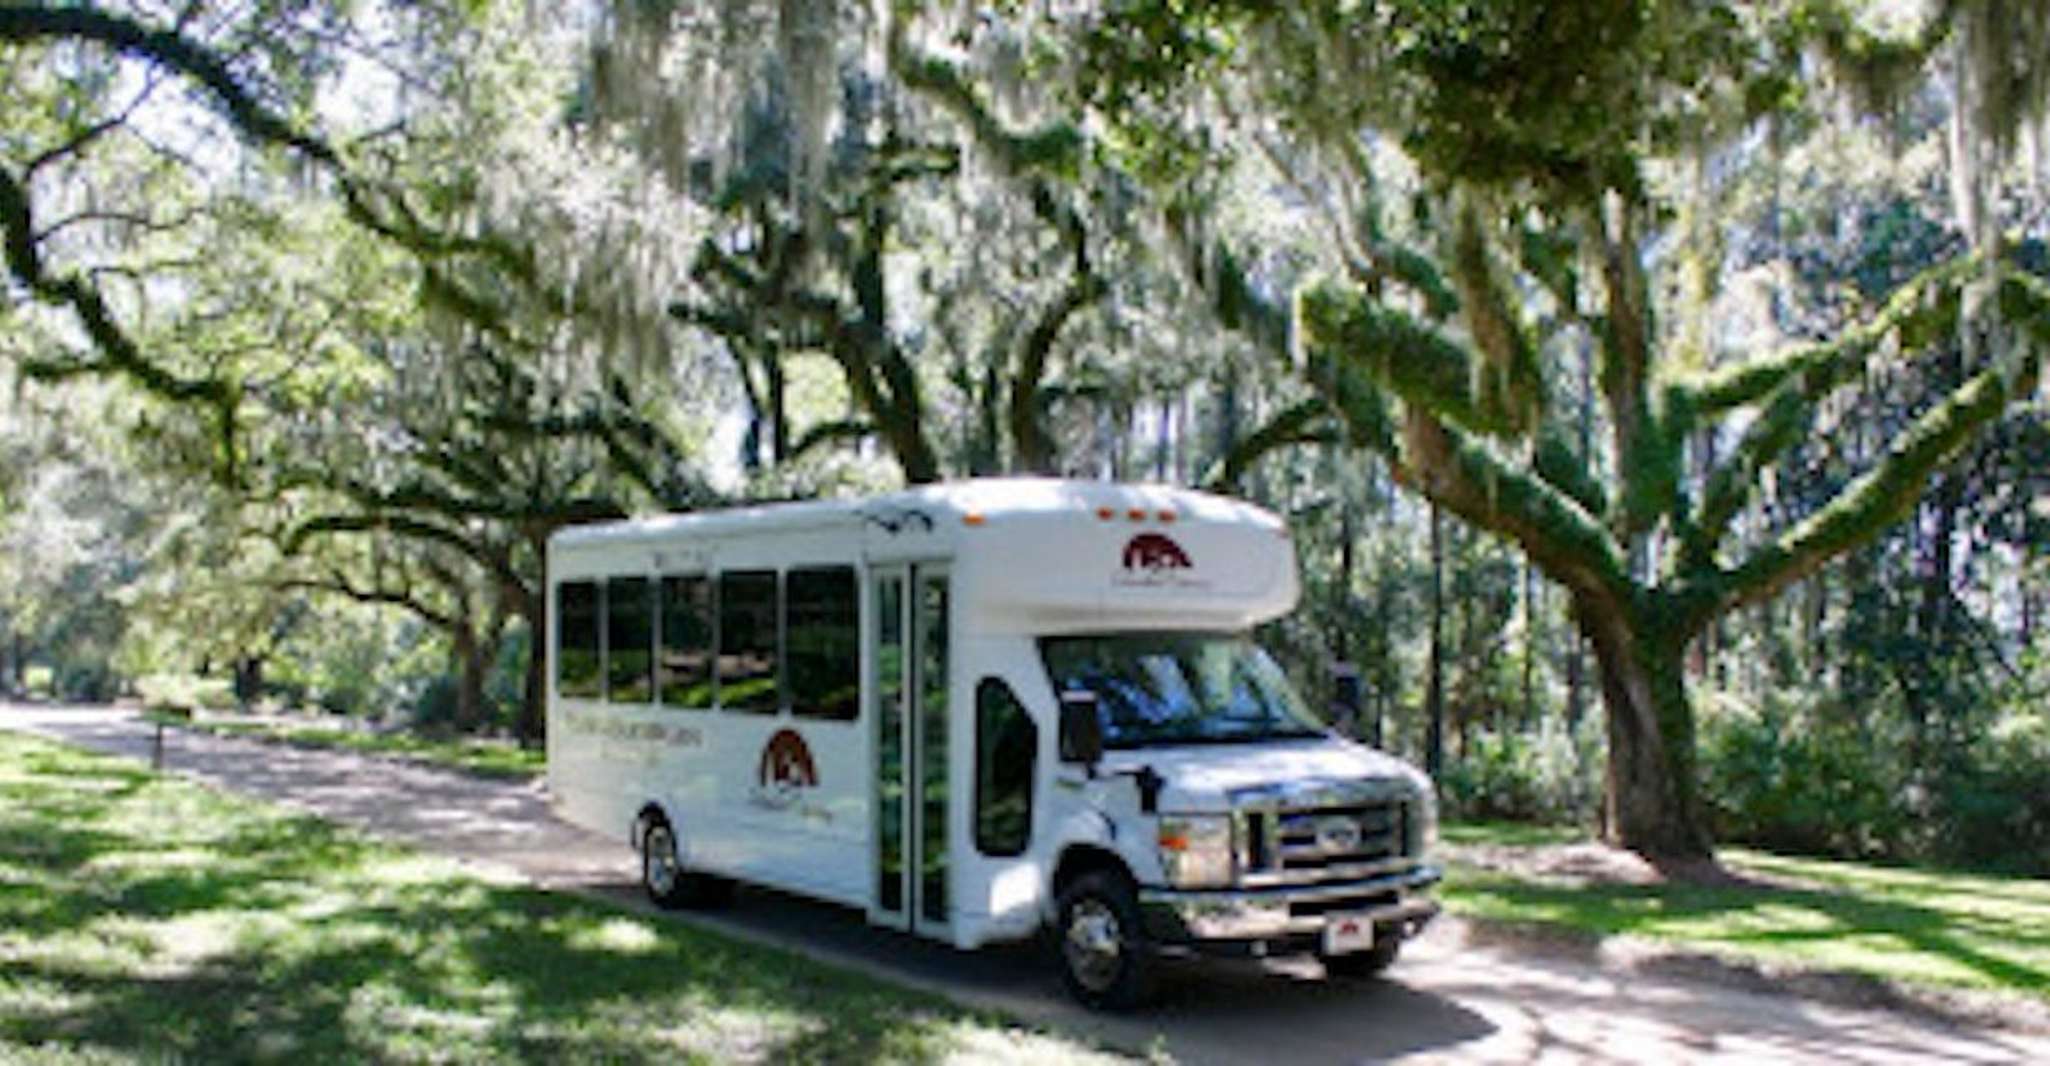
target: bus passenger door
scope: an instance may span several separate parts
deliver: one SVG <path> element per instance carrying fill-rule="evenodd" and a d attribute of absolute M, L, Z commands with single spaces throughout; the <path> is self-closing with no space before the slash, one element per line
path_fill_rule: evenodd
<path fill-rule="evenodd" d="M 871 601 L 875 616 L 870 654 L 875 706 L 875 885 L 870 917 L 875 923 L 945 938 L 951 926 L 948 775 L 949 575 L 945 565 L 921 564 L 872 569 Z"/>

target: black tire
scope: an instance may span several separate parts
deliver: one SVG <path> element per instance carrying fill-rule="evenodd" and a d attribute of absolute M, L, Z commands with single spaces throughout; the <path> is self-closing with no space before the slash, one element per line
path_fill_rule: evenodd
<path fill-rule="evenodd" d="M 687 870 L 682 864 L 676 850 L 676 835 L 666 819 L 656 816 L 648 819 L 640 832 L 642 885 L 650 900 L 658 906 L 667 909 L 690 907 L 699 908 L 723 904 L 731 898 L 732 883 L 724 879 Z"/>
<path fill-rule="evenodd" d="M 1063 983 L 1076 1000 L 1093 1009 L 1119 1011 L 1141 1006 L 1152 998 L 1155 988 L 1155 957 L 1152 945 L 1144 930 L 1135 891 L 1130 879 L 1114 871 L 1098 870 L 1079 876 L 1060 893 L 1052 945 Z"/>
<path fill-rule="evenodd" d="M 1400 928 L 1384 924 L 1376 927 L 1374 945 L 1367 950 L 1337 955 L 1319 955 L 1328 977 L 1353 980 L 1371 979 L 1381 976 L 1393 965 L 1399 956 L 1403 941 Z"/>

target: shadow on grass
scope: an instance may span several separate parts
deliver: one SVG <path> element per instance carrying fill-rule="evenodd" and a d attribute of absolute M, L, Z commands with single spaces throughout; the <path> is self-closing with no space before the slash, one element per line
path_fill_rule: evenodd
<path fill-rule="evenodd" d="M 1851 890 L 1673 884 L 1564 886 L 1528 882 L 1495 875 L 1457 877 L 1446 893 L 1464 909 L 1484 918 L 1518 924 L 1540 923 L 1576 929 L 1597 938 L 1618 935 L 1682 942 L 1694 947 L 1733 949 L 1752 956 L 1907 980 L 1985 986 L 2042 996 L 2050 993 L 2050 928 L 2027 907 L 2005 915 L 1994 900 L 1985 907 L 1938 907 L 1894 894 L 1863 893 Z"/>
<path fill-rule="evenodd" d="M 61 753 L 0 734 L 0 1036 L 0 1059 L 8 1048 L 127 1049 L 198 1061 L 576 1060 L 647 1061 L 684 1058 L 819 1061 L 924 1060 L 946 1052 L 953 1024 L 977 1020 L 958 1007 L 776 952 L 579 900 L 469 879 L 452 867 L 359 838 L 321 822 L 217 796 L 180 782 L 155 779 L 82 754 Z"/>

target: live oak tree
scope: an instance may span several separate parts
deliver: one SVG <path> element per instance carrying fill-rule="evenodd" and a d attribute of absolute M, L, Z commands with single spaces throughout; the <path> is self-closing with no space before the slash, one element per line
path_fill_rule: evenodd
<path fill-rule="evenodd" d="M 1827 338 L 1709 369 L 1686 331 L 1661 320 L 1673 303 L 1654 281 L 1659 242 L 1672 240 L 1673 166 L 1803 101 L 1790 75 L 1809 52 L 1825 55 L 1856 86 L 1914 79 L 1932 55 L 1948 57 L 1987 107 L 1972 107 L 1960 144 L 1988 158 L 2014 121 L 2042 111 L 2008 76 L 2045 37 L 2040 16 L 1989 34 L 1984 4 L 1947 8 L 1909 39 L 1879 39 L 1834 4 L 1703 7 L 1675 4 L 1211 4 L 1120 5 L 1083 28 L 1086 98 L 1122 125 L 1128 142 L 1188 173 L 1230 132 L 1286 143 L 1297 187 L 1332 206 L 1326 251 L 1339 276 L 1285 294 L 1229 234 L 1198 233 L 1189 261 L 1221 321 L 1298 365 L 1319 396 L 1266 433 L 1275 444 L 1338 433 L 1381 458 L 1399 482 L 1470 524 L 1514 543 L 1572 598 L 1575 622 L 1595 651 L 1609 715 L 1608 823 L 1620 842 L 1658 860 L 1694 861 L 1712 854 L 1698 795 L 1695 724 L 1683 659 L 1688 646 L 1722 615 L 1769 599 L 1884 529 L 1914 506 L 1933 474 L 2037 384 L 2050 331 L 2050 285 L 2015 266 L 1994 238 L 1906 283 L 1867 318 Z M 1818 425 L 1818 410 L 1877 368 L 1941 349 L 1961 337 L 1972 356 L 1955 384 L 1917 412 L 1875 461 L 1807 515 L 1763 531 L 1747 515 L 1767 470 Z M 1561 409 L 1558 349 L 1590 346 L 1604 432 L 1593 448 L 1582 447 Z M 1201 231 L 1205 211 L 1199 198 L 1185 209 L 1184 229 Z"/>
<path fill-rule="evenodd" d="M 284 516 L 269 532 L 291 552 L 269 585 L 402 605 L 450 635 L 472 713 L 479 665 L 509 614 L 544 632 L 542 556 L 548 534 L 566 522 L 621 516 L 650 502 L 681 507 L 692 487 L 671 428 L 638 413 L 673 399 L 674 374 L 642 389 L 635 340 L 659 311 L 635 318 L 630 287 L 613 286 L 623 225 L 586 208 L 588 188 L 560 180 L 572 168 L 591 181 L 617 174 L 563 151 L 563 76 L 537 77 L 546 49 L 527 46 L 519 19 L 466 8 L 374 8 L 305 2 L 234 13 L 17 4 L 0 10 L 0 63 L 23 102 L 0 131 L 0 216 L 11 286 L 33 337 L 7 347 L 31 379 L 114 378 L 146 397 L 132 426 L 147 467 L 216 482 L 221 492 Z M 540 735 L 540 656 L 531 654 L 522 732 Z M 340 113 L 359 128 L 321 133 L 310 116 Z M 338 71 L 352 64 L 375 70 L 342 75 L 348 107 L 331 108 Z M 633 210 L 625 183 L 611 183 L 603 203 Z M 248 613 L 264 611 L 269 597 L 251 588 Z M 358 542 L 340 551 L 308 546 L 312 540 Z M 355 556 L 381 565 L 336 565 Z"/>
<path fill-rule="evenodd" d="M 467 228 L 438 228 L 422 221 L 421 186 L 385 179 L 373 141 L 392 132 L 372 130 L 344 145 L 302 121 L 332 84 L 339 55 L 388 64 L 393 52 L 460 36 L 467 24 L 466 13 L 427 6 L 379 11 L 402 44 L 365 28 L 347 7 L 308 0 L 241 12 L 172 11 L 145 4 L 108 8 L 25 3 L 0 6 L 0 65 L 14 102 L 0 131 L 0 234 L 10 297 L 68 322 L 19 362 L 26 377 L 43 382 L 93 376 L 118 379 L 207 420 L 216 474 L 230 483 L 240 476 L 244 406 L 265 388 L 322 359 L 317 337 L 218 327 L 217 319 L 261 305 L 262 287 L 207 276 L 250 266 L 235 255 L 294 227 L 298 213 L 326 208 L 427 262 L 485 260 L 518 277 L 534 277 L 526 248 Z M 375 93 L 358 93 L 357 104 L 375 113 Z"/>
<path fill-rule="evenodd" d="M 1148 283 L 1175 288 L 1135 241 L 1138 189 L 1061 111 L 1058 96 L 1022 100 L 1023 76 L 999 88 L 974 77 L 980 57 L 1015 57 L 1021 38 L 959 12 L 837 3 L 738 3 L 677 17 L 616 4 L 595 51 L 591 112 L 600 128 L 619 130 L 651 164 L 676 172 L 671 187 L 703 209 L 690 272 L 669 305 L 686 338 L 714 338 L 732 360 L 750 418 L 741 458 L 749 474 L 767 473 L 833 446 L 876 440 L 911 483 L 959 473 L 1058 472 L 1083 466 L 1099 439 L 1063 428 L 1118 419 L 1151 384 L 1121 330 L 1172 301 L 1141 292 Z M 798 413 L 789 396 L 794 382 L 815 366 L 830 366 L 845 397 L 840 410 Z"/>

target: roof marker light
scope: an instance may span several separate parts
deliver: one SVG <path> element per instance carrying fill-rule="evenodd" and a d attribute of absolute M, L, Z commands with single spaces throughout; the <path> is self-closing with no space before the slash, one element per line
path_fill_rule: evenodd
<path fill-rule="evenodd" d="M 1107 521 L 1114 517 L 1114 509 L 1108 506 L 1101 506 L 1096 509 L 1097 518 Z"/>
<path fill-rule="evenodd" d="M 962 521 L 965 526 L 974 527 L 983 526 L 986 522 L 986 516 L 980 512 L 969 512 L 962 515 Z"/>
<path fill-rule="evenodd" d="M 1133 508 L 1127 511 L 1127 518 L 1132 521 L 1136 522 L 1141 521 L 1147 516 L 1147 512 L 1142 508 Z"/>
<path fill-rule="evenodd" d="M 1175 511 L 1162 509 L 1158 512 L 1156 516 L 1159 521 L 1163 523 L 1172 523 L 1177 520 L 1177 515 Z"/>

